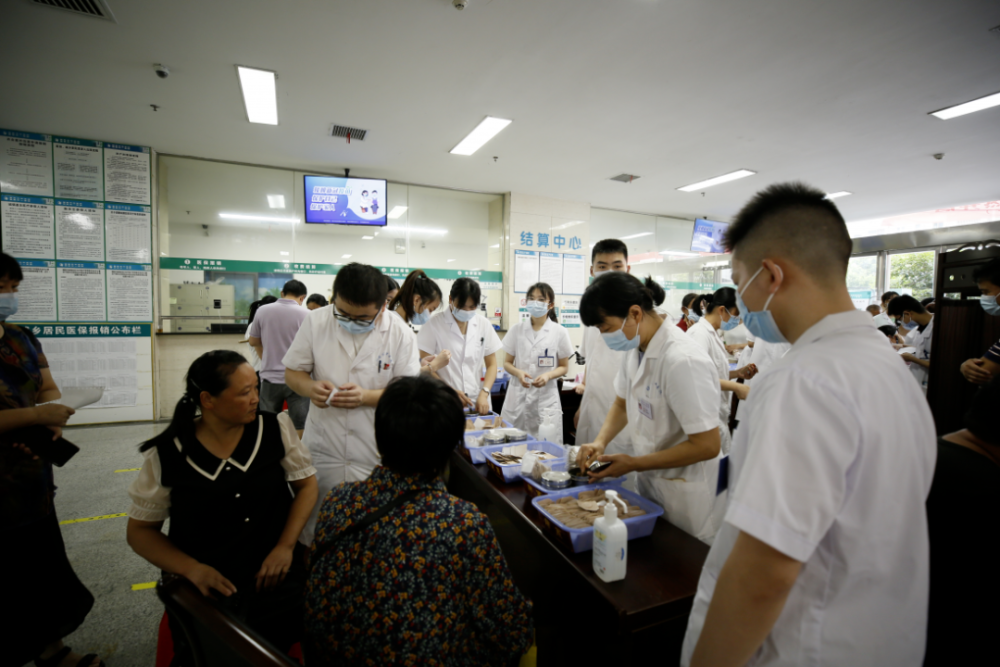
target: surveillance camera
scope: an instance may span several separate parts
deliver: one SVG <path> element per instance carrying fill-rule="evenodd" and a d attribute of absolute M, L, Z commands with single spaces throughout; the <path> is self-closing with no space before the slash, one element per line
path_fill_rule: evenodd
<path fill-rule="evenodd" d="M 453 6 L 458 10 L 462 10 L 468 5 L 468 0 L 452 0 Z"/>
<path fill-rule="evenodd" d="M 933 154 L 934 159 L 938 160 L 942 160 L 944 156 L 944 153 L 935 153 L 937 154 Z"/>
<path fill-rule="evenodd" d="M 170 73 L 169 69 L 165 66 L 161 64 L 157 64 L 153 67 L 158 77 L 162 79 L 165 79 L 169 77 Z"/>

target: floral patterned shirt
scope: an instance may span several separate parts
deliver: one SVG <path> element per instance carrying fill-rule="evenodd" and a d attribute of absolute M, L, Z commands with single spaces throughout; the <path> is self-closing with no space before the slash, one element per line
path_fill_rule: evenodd
<path fill-rule="evenodd" d="M 448 494 L 442 480 L 405 476 L 378 466 L 366 481 L 336 486 L 323 501 L 311 554 L 312 566 L 306 589 L 307 660 L 310 665 L 504 665 L 516 662 L 532 644 L 531 605 L 516 587 L 487 518 L 472 504 Z M 317 558 L 325 543 L 335 539 L 337 534 L 413 488 L 427 491 L 359 532 L 341 540 Z"/>

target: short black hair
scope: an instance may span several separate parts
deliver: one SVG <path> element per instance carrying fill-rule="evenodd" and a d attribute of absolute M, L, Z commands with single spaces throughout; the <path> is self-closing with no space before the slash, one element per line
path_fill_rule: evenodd
<path fill-rule="evenodd" d="M 455 391 L 443 382 L 425 373 L 415 376 L 397 378 L 388 384 L 377 405 L 374 420 L 376 444 L 384 466 L 402 474 L 435 476 L 443 471 L 451 453 L 464 440 L 465 418 L 462 404 Z"/>
<path fill-rule="evenodd" d="M 973 272 L 973 277 L 976 283 L 987 281 L 996 286 L 1000 286 L 1000 256 L 992 260 L 987 264 L 976 267 Z"/>
<path fill-rule="evenodd" d="M 883 293 L 881 297 L 881 303 L 885 303 L 896 297 L 900 295 L 894 291 L 888 291 Z"/>
<path fill-rule="evenodd" d="M 602 254 L 622 254 L 627 264 L 628 261 L 628 252 L 627 245 L 619 239 L 604 239 L 595 244 L 592 250 L 592 265 L 597 255 Z"/>
<path fill-rule="evenodd" d="M 682 299 L 681 306 L 691 309 L 694 307 L 692 301 L 696 299 L 700 295 L 696 293 L 687 293 Z"/>
<path fill-rule="evenodd" d="M 890 339 L 894 339 L 894 338 L 897 333 L 897 329 L 891 325 L 883 325 L 878 327 L 878 330 Z"/>
<path fill-rule="evenodd" d="M 278 298 L 272 295 L 266 295 L 259 300 L 252 303 L 249 308 L 248 324 L 252 324 L 255 318 L 256 314 L 260 307 L 276 302 Z"/>
<path fill-rule="evenodd" d="M 386 274 L 385 279 L 387 287 L 387 293 L 393 291 L 399 291 L 400 287 L 399 283 L 393 278 L 387 275 Z"/>
<path fill-rule="evenodd" d="M 624 272 L 614 271 L 600 276 L 587 288 L 581 300 L 580 309 L 581 320 L 587 326 L 600 326 L 608 316 L 623 318 L 627 316 L 631 306 L 637 305 L 647 312 L 654 312 L 655 306 L 662 304 L 665 297 L 664 289 L 650 277 L 643 282 L 633 275 Z"/>
<path fill-rule="evenodd" d="M 704 301 L 706 304 L 706 314 L 710 314 L 719 307 L 724 307 L 731 311 L 737 307 L 736 298 L 736 290 L 730 287 L 724 287 L 711 294 L 704 295 Z"/>
<path fill-rule="evenodd" d="M 0 279 L 5 279 L 19 281 L 23 281 L 23 273 L 18 261 L 11 256 L 5 253 L 0 253 Z"/>
<path fill-rule="evenodd" d="M 459 305 L 459 309 L 464 308 L 471 297 L 478 309 L 481 299 L 481 290 L 478 282 L 468 277 L 463 277 L 456 280 L 452 285 L 449 296 L 449 301 L 453 301 L 458 300 Z"/>
<path fill-rule="evenodd" d="M 305 285 L 300 280 L 293 279 L 286 282 L 283 286 L 281 294 L 293 297 L 298 297 L 307 295 L 308 291 Z"/>
<path fill-rule="evenodd" d="M 920 300 L 921 305 L 925 307 L 934 302 L 935 301 L 934 297 L 928 297 Z"/>
<path fill-rule="evenodd" d="M 759 192 L 742 208 L 728 228 L 724 240 L 727 251 L 734 252 L 738 250 L 744 263 L 755 268 L 765 258 L 779 256 L 791 261 L 808 274 L 820 282 L 828 285 L 845 283 L 848 264 L 853 246 L 844 219 L 837 208 L 822 191 L 799 182 L 774 184 Z"/>
<path fill-rule="evenodd" d="M 379 269 L 365 264 L 353 262 L 339 269 L 334 281 L 332 298 L 335 299 L 339 296 L 349 303 L 355 306 L 375 305 L 380 307 L 385 303 L 387 295 L 387 287 L 385 278 Z"/>
<path fill-rule="evenodd" d="M 555 306 L 555 294 L 553 288 L 548 284 L 541 281 L 530 286 L 526 292 L 526 301 L 534 291 L 542 292 L 541 293 L 547 302 L 551 304 L 554 307 L 548 311 L 547 316 L 550 319 L 554 322 L 558 323 Z"/>
<path fill-rule="evenodd" d="M 996 416 L 996 407 L 1000 400 L 1000 376 L 996 376 L 992 380 L 985 384 L 979 389 L 971 400 L 969 408 L 964 417 L 964 422 L 967 429 L 977 437 L 991 444 L 1000 444 L 1000 432 L 997 427 Z"/>
<path fill-rule="evenodd" d="M 314 303 L 321 307 L 326 307 L 328 304 L 326 297 L 318 293 L 314 293 L 307 298 L 306 303 L 310 304 Z"/>
<path fill-rule="evenodd" d="M 876 316 L 877 315 L 881 312 L 881 309 L 879 305 L 875 304 L 871 304 L 867 306 L 865 310 L 869 312 L 873 312 Z"/>
<path fill-rule="evenodd" d="M 924 306 L 912 296 L 908 295 L 901 295 L 892 299 L 887 306 L 887 314 L 892 317 L 899 317 L 903 315 L 904 311 L 909 311 L 921 314 L 927 312 Z"/>

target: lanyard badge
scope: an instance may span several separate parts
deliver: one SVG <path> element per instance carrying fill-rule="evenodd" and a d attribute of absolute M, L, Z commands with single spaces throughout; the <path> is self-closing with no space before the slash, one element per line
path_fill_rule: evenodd
<path fill-rule="evenodd" d="M 537 364 L 539 368 L 555 368 L 555 358 L 548 355 L 548 349 L 546 349 L 544 355 L 538 357 L 538 364 Z"/>

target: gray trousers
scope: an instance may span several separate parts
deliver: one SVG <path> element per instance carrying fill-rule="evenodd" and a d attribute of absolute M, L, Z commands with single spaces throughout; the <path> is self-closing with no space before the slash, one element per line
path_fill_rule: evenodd
<path fill-rule="evenodd" d="M 309 410 L 310 400 L 297 394 L 285 384 L 274 383 L 261 379 L 260 410 L 266 412 L 279 413 L 283 411 L 283 403 L 287 401 L 289 415 L 296 429 L 303 430 Z"/>

